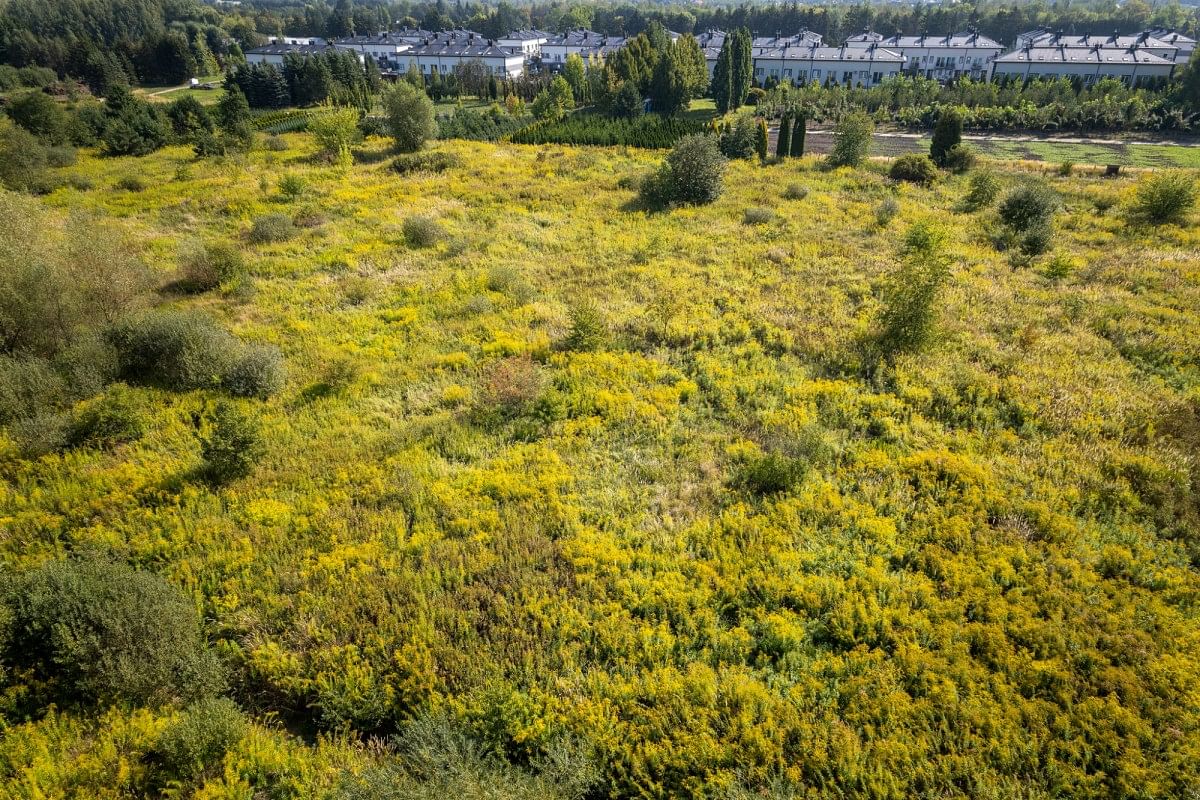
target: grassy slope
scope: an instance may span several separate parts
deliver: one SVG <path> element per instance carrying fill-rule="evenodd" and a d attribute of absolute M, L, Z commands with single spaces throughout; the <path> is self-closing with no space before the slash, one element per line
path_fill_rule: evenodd
<path fill-rule="evenodd" d="M 342 174 L 308 165 L 306 137 L 290 136 L 291 152 L 253 154 L 246 163 L 194 163 L 182 148 L 135 160 L 84 160 L 72 170 L 94 178 L 95 191 L 59 190 L 46 203 L 97 212 L 124 225 L 163 271 L 171 269 L 181 239 L 238 238 L 261 213 L 307 209 L 328 221 L 291 242 L 252 249 L 253 289 L 195 300 L 245 337 L 278 343 L 290 363 L 288 390 L 260 408 L 270 444 L 254 476 L 216 493 L 183 480 L 199 459 L 191 418 L 209 398 L 143 390 L 157 423 L 145 441 L 113 452 L 77 451 L 26 465 L 8 460 L 0 496 L 0 558 L 21 565 L 88 544 L 110 548 L 189 587 L 253 698 L 368 730 L 430 704 L 442 705 L 517 759 L 533 755 L 564 729 L 594 743 L 615 793 L 675 797 L 782 776 L 834 796 L 974 792 L 985 795 L 1171 796 L 1197 780 L 1200 661 L 1194 602 L 1200 581 L 1181 545 L 1200 430 L 1200 231 L 1127 227 L 1117 210 L 1095 214 L 1092 196 L 1128 193 L 1129 181 L 1054 180 L 1067 205 L 1054 241 L 1076 270 L 1059 283 L 1011 263 L 985 241 L 991 213 L 954 214 L 965 180 L 894 189 L 875 172 L 818 172 L 810 162 L 765 168 L 737 162 L 716 205 L 652 216 L 626 209 L 633 196 L 617 180 L 653 166 L 655 153 L 444 143 L 468 164 L 445 175 L 397 178 L 380 162 Z M 874 386 L 843 372 L 907 225 L 931 217 L 949 224 L 956 270 L 942 303 L 940 344 Z M 82 768 L 39 751 L 101 749 L 91 782 L 105 785 L 114 759 L 133 759 L 153 722 L 118 715 L 101 727 L 144 726 L 109 750 L 47 721 L 8 738 L 0 764 L 51 786 Z M 488 364 L 523 352 L 541 364 L 550 419 L 486 425 L 472 409 Z M 224 782 L 283 772 L 303 786 L 327 783 L 338 758 L 271 737 L 242 745 Z M 756 499 L 731 485 L 739 457 L 773 440 L 798 446 L 814 466 L 786 496 Z M 613 329 L 613 345 L 598 354 L 559 353 L 570 302 L 592 298 Z M 408 249 L 400 225 L 413 213 L 437 216 L 450 236 L 433 250 Z M 306 175 L 309 196 L 289 206 L 257 187 L 289 170 Z M 872 212 L 885 196 L 897 197 L 900 215 L 880 230 Z M 751 228 L 740 221 L 750 205 L 775 209 L 776 221 Z M 130 173 L 147 181 L 142 194 L 108 189 Z M 809 187 L 805 200 L 780 198 L 792 181 Z"/>

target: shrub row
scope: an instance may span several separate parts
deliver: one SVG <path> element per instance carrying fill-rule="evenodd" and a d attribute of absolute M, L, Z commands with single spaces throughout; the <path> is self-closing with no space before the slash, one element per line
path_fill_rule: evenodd
<path fill-rule="evenodd" d="M 443 116 L 438 119 L 438 139 L 461 139 L 481 141 L 496 141 L 515 133 L 531 123 L 532 118 L 527 116 L 515 117 L 501 110 L 499 106 L 493 106 L 485 112 L 469 109 L 461 109 L 451 116 Z"/>
<path fill-rule="evenodd" d="M 616 119 L 594 114 L 577 114 L 557 122 L 539 123 L 522 129 L 512 134 L 511 141 L 520 144 L 555 144 L 609 146 L 626 146 L 642 148 L 670 148 L 683 136 L 703 132 L 703 124 L 676 118 L 665 118 L 658 115 L 649 114 L 633 119 Z"/>

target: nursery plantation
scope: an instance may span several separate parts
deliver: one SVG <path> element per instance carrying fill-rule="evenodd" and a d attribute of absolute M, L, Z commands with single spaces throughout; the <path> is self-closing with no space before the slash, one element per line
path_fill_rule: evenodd
<path fill-rule="evenodd" d="M 607 798 L 1196 798 L 1200 793 L 1200 252 L 1193 172 L 1123 168 L 1117 177 L 986 160 L 865 159 L 845 143 L 830 156 L 775 159 L 763 123 L 747 132 L 761 157 L 721 159 L 709 134 L 685 136 L 674 150 L 551 144 L 444 140 L 398 158 L 380 136 L 322 161 L 314 133 L 279 133 L 250 150 L 198 159 L 190 146 L 169 145 L 138 158 L 83 148 L 30 193 L 0 192 L 0 798 L 426 798 L 576 800 Z M 839 135 L 866 143 L 871 129 L 852 114 Z"/>

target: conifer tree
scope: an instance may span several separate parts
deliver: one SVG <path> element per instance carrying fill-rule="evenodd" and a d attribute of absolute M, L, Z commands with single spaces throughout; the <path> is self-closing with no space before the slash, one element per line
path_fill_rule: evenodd
<path fill-rule="evenodd" d="M 732 86 L 731 60 L 732 36 L 726 38 L 719 53 L 712 80 L 711 89 L 718 113 L 725 114 L 731 110 Z"/>
<path fill-rule="evenodd" d="M 786 159 L 790 154 L 792 120 L 790 114 L 784 114 L 780 122 L 777 142 L 776 153 L 777 157 L 781 160 Z"/>
<path fill-rule="evenodd" d="M 802 112 L 796 116 L 793 126 L 790 145 L 790 155 L 795 158 L 803 157 L 805 149 L 806 127 L 806 115 Z"/>
<path fill-rule="evenodd" d="M 765 161 L 767 159 L 769 144 L 769 137 L 767 124 L 765 119 L 760 118 L 757 123 L 756 144 L 755 149 L 761 161 Z"/>

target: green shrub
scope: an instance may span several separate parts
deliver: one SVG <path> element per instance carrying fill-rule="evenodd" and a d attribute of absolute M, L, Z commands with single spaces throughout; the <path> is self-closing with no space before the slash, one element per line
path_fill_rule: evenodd
<path fill-rule="evenodd" d="M 877 206 L 875 212 L 875 222 L 878 227 L 886 227 L 899 212 L 900 208 L 898 203 L 894 197 L 886 197 Z"/>
<path fill-rule="evenodd" d="M 949 166 L 949 155 L 954 148 L 961 146 L 963 123 L 962 113 L 956 108 L 948 107 L 941 110 L 933 130 L 929 157 L 934 165 L 945 168 Z"/>
<path fill-rule="evenodd" d="M 402 226 L 405 239 L 410 247 L 419 248 L 432 247 L 445 237 L 445 231 L 442 225 L 435 219 L 428 216 L 418 215 L 406 219 Z"/>
<path fill-rule="evenodd" d="M 255 244 L 265 244 L 285 241 L 293 237 L 297 231 L 291 217 L 280 213 L 272 213 L 260 217 L 255 220 L 248 235 L 249 240 Z"/>
<path fill-rule="evenodd" d="M 1021 253 L 1027 256 L 1035 256 L 1046 252 L 1052 247 L 1053 232 L 1052 225 L 1047 221 L 1034 224 L 1019 233 L 1018 247 Z"/>
<path fill-rule="evenodd" d="M 246 719 L 233 701 L 227 698 L 205 698 L 189 705 L 180 718 L 169 726 L 160 737 L 152 753 L 152 757 L 170 779 L 188 783 L 196 781 L 206 774 L 216 773 L 227 752 L 243 738 L 249 729 Z"/>
<path fill-rule="evenodd" d="M 170 389 L 182 391 L 218 385 L 235 359 L 238 349 L 236 340 L 206 316 L 197 312 L 158 311 L 123 320 L 108 330 L 107 339 L 117 352 L 119 375 L 133 383 L 159 385 Z"/>
<path fill-rule="evenodd" d="M 944 255 L 945 234 L 941 229 L 925 223 L 916 223 L 906 234 L 902 252 L 903 266 L 890 276 L 883 293 L 881 310 L 876 321 L 875 342 L 878 356 L 887 361 L 892 360 L 897 354 L 918 351 L 927 345 L 931 340 L 937 313 L 936 301 L 949 274 L 949 262 Z"/>
<path fill-rule="evenodd" d="M 10 98 L 4 110 L 15 123 L 31 133 L 40 141 L 47 145 L 58 145 L 67 141 L 68 127 L 68 117 L 61 105 L 45 92 L 37 90 L 18 94 Z"/>
<path fill-rule="evenodd" d="M 276 134 L 272 134 L 267 137 L 263 143 L 266 150 L 273 152 L 282 152 L 288 149 L 287 141 L 281 136 Z"/>
<path fill-rule="evenodd" d="M 0 425 L 40 415 L 66 402 L 70 396 L 70 390 L 62 375 L 56 370 L 49 359 L 34 357 L 22 357 L 0 354 Z"/>
<path fill-rule="evenodd" d="M 734 482 L 739 487 L 756 495 L 765 496 L 786 492 L 802 480 L 808 467 L 800 460 L 774 451 L 750 456 L 738 468 Z"/>
<path fill-rule="evenodd" d="M 386 129 L 393 139 L 397 150 L 401 152 L 414 152 L 420 149 L 426 141 L 437 134 L 433 105 L 426 93 L 403 80 L 393 84 L 382 96 L 382 103 L 386 124 Z"/>
<path fill-rule="evenodd" d="M 138 177 L 134 176 L 124 176 L 114 184 L 114 187 L 119 190 L 131 192 L 140 192 L 144 191 L 146 187 L 144 182 Z"/>
<path fill-rule="evenodd" d="M 932 184 L 937 178 L 937 168 L 930 158 L 921 154 L 908 154 L 894 160 L 889 171 L 889 177 L 895 180 L 915 183 L 925 186 Z"/>
<path fill-rule="evenodd" d="M 281 195 L 288 201 L 293 201 L 299 198 L 304 192 L 306 188 L 306 183 L 302 177 L 295 174 L 290 173 L 281 177 L 278 183 L 278 187 Z"/>
<path fill-rule="evenodd" d="M 401 175 L 424 172 L 439 173 L 461 166 L 461 160 L 456 154 L 438 151 L 434 152 L 402 154 L 391 161 L 391 169 Z"/>
<path fill-rule="evenodd" d="M 1075 163 L 1068 161 L 1064 161 L 1058 165 L 1057 174 L 1061 177 L 1070 177 L 1074 172 Z"/>
<path fill-rule="evenodd" d="M 713 137 L 705 135 L 693 135 L 682 138 L 667 157 L 665 163 L 655 175 L 643 182 L 641 196 L 644 203 L 652 207 L 659 207 L 669 203 L 688 205 L 708 204 L 716 200 L 722 190 L 722 178 L 726 164 Z"/>
<path fill-rule="evenodd" d="M 140 403 L 135 393 L 123 384 L 113 384 L 103 396 L 89 403 L 76 414 L 71 434 L 72 444 L 88 444 L 102 446 L 109 446 L 139 440 L 146 431 L 146 420 Z"/>
<path fill-rule="evenodd" d="M 942 166 L 953 174 L 963 174 L 974 168 L 978 159 L 975 150 L 968 145 L 960 143 L 954 146 L 945 154 Z"/>
<path fill-rule="evenodd" d="M 209 430 L 200 443 L 205 475 L 215 483 L 221 484 L 247 476 L 251 473 L 262 451 L 260 427 L 257 420 L 243 412 L 232 402 L 222 401 L 217 404 L 211 420 Z"/>
<path fill-rule="evenodd" d="M 1010 228 L 1019 233 L 1034 227 L 1049 225 L 1059 205 L 1058 196 L 1045 184 L 1038 182 L 1028 182 L 1010 191 L 1000 203 L 999 214 L 1001 221 Z"/>
<path fill-rule="evenodd" d="M 752 159 L 755 154 L 757 131 L 753 118 L 746 113 L 738 117 L 732 126 L 723 132 L 718 141 L 719 151 L 726 157 L 730 159 Z"/>
<path fill-rule="evenodd" d="M 634 147 L 663 149 L 671 147 L 685 136 L 701 132 L 704 126 L 699 122 L 656 114 L 646 114 L 631 118 L 617 118 L 597 113 L 582 112 L 570 115 L 556 122 L 540 122 L 518 130 L 511 135 L 511 141 L 520 144 L 555 144 Z"/>
<path fill-rule="evenodd" d="M 244 278 L 247 273 L 245 261 L 241 250 L 232 243 L 224 242 L 212 242 L 186 249 L 181 259 L 179 275 L 174 285 L 182 291 L 196 293 L 212 290 L 224 283 L 229 283 Z"/>
<path fill-rule="evenodd" d="M 268 345 L 250 345 L 245 347 L 239 356 L 229 366 L 222 377 L 222 384 L 229 393 L 241 397 L 265 399 L 279 392 L 285 383 L 286 375 L 283 358 L 278 348 Z"/>
<path fill-rule="evenodd" d="M 1136 188 L 1133 209 L 1135 215 L 1155 225 L 1168 224 L 1183 224 L 1197 201 L 1197 189 L 1195 180 L 1186 172 L 1170 170 L 1155 173 L 1142 180 Z"/>
<path fill-rule="evenodd" d="M 769 223 L 774 220 L 775 216 L 774 212 L 770 208 L 756 207 L 750 207 L 745 210 L 743 216 L 743 224 L 750 225 L 760 225 Z"/>
<path fill-rule="evenodd" d="M 1000 182 L 997 176 L 987 170 L 973 174 L 970 178 L 968 192 L 964 199 L 964 204 L 968 210 L 978 210 L 989 206 L 994 203 L 1000 192 Z"/>
<path fill-rule="evenodd" d="M 44 179 L 47 160 L 47 150 L 33 135 L 24 129 L 5 120 L 0 119 L 0 185 L 11 190 L 24 191 L 31 189 Z"/>
<path fill-rule="evenodd" d="M 834 140 L 833 147 L 827 158 L 828 165 L 832 167 L 859 167 L 868 156 L 874 131 L 874 124 L 869 116 L 862 112 L 853 112 L 843 117 L 834 128 Z"/>
<path fill-rule="evenodd" d="M 808 188 L 800 184 L 792 183 L 787 186 L 783 193 L 783 198 L 789 200 L 800 200 L 806 198 L 808 194 Z"/>
<path fill-rule="evenodd" d="M 74 147 L 66 146 L 57 146 L 47 149 L 47 163 L 50 167 L 57 168 L 63 168 L 75 165 L 77 161 L 77 152 Z"/>
<path fill-rule="evenodd" d="M 211 696 L 223 687 L 219 664 L 204 642 L 195 602 L 158 575 L 102 560 L 49 561 L 27 572 L 2 578 L 0 595 L 11 619 L 7 637 L 0 641 L 5 665 L 30 670 L 36 678 L 35 689 L 47 699 L 62 704 L 84 703 L 104 705 L 121 702 L 148 704 Z"/>
<path fill-rule="evenodd" d="M 569 311 L 570 329 L 564 343 L 565 349 L 582 352 L 600 350 L 606 346 L 609 334 L 607 324 L 600 309 L 591 302 L 581 302 L 572 306 Z"/>

